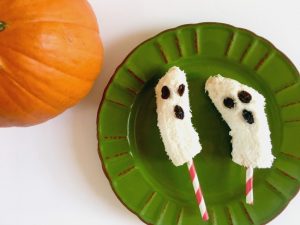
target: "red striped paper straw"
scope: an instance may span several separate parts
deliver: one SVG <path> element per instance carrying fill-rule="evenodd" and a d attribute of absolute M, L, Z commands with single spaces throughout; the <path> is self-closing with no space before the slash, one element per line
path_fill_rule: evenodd
<path fill-rule="evenodd" d="M 187 167 L 188 165 L 189 172 L 193 185 L 197 201 L 197 202 L 199 206 L 200 212 L 203 220 L 206 221 L 209 219 L 208 213 L 206 207 L 203 195 L 201 189 L 199 181 L 194 164 L 193 160 L 187 162 Z"/>
<path fill-rule="evenodd" d="M 246 171 L 246 203 L 249 204 L 253 204 L 253 169 L 252 167 L 248 167 Z"/>

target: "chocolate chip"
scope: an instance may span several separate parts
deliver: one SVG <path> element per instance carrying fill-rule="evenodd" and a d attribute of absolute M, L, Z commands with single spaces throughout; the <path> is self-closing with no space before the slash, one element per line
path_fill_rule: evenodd
<path fill-rule="evenodd" d="M 238 98 L 239 98 L 241 102 L 245 103 L 249 103 L 250 102 L 252 98 L 251 94 L 245 91 L 240 91 L 238 94 Z"/>
<path fill-rule="evenodd" d="M 168 87 L 167 86 L 163 86 L 161 90 L 161 97 L 164 99 L 168 99 L 170 95 L 170 91 Z"/>
<path fill-rule="evenodd" d="M 228 97 L 224 99 L 223 103 L 225 106 L 226 107 L 231 109 L 232 108 L 235 106 L 235 103 L 233 99 Z"/>
<path fill-rule="evenodd" d="M 174 107 L 174 110 L 176 118 L 177 118 L 182 120 L 184 117 L 184 112 L 182 108 L 183 107 L 181 107 L 177 105 Z"/>
<path fill-rule="evenodd" d="M 184 93 L 185 89 L 185 85 L 183 84 L 181 84 L 178 88 L 178 93 L 181 97 Z"/>
<path fill-rule="evenodd" d="M 252 112 L 244 109 L 242 113 L 243 117 L 247 123 L 252 124 L 254 123 L 254 118 Z"/>

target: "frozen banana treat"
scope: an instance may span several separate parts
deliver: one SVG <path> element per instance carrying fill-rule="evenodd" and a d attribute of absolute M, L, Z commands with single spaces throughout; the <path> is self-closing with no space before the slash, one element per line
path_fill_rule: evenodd
<path fill-rule="evenodd" d="M 236 163 L 247 168 L 246 181 L 247 182 L 246 193 L 250 194 L 249 200 L 247 198 L 247 203 L 253 203 L 252 185 L 253 181 L 253 168 L 271 168 L 274 158 L 272 154 L 272 146 L 270 136 L 270 131 L 265 110 L 265 100 L 264 96 L 254 89 L 235 80 L 223 77 L 219 75 L 216 76 L 211 76 L 206 83 L 205 88 L 211 100 L 226 122 L 231 129 L 230 134 L 232 138 L 232 160 Z"/>
<path fill-rule="evenodd" d="M 194 128 L 191 120 L 192 116 L 190 107 L 188 86 L 185 73 L 177 67 L 172 67 L 159 81 L 155 89 L 156 97 L 158 121 L 158 125 L 165 149 L 169 157 L 175 166 L 179 166 L 193 159 L 193 157 L 201 152 L 201 147 L 198 134 Z"/>
<path fill-rule="evenodd" d="M 159 81 L 155 89 L 157 107 L 158 125 L 166 153 L 175 166 L 179 166 L 186 163 L 188 167 L 189 172 L 192 182 L 196 198 L 202 218 L 205 221 L 209 219 L 204 199 L 196 171 L 196 168 L 193 161 L 193 157 L 201 151 L 201 147 L 198 134 L 194 128 L 191 119 L 192 118 L 189 97 L 189 91 L 185 73 L 177 67 L 172 67 Z"/>

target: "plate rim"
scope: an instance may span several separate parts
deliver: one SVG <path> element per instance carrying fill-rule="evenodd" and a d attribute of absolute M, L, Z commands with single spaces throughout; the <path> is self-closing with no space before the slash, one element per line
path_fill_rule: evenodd
<path fill-rule="evenodd" d="M 246 32 L 264 41 L 280 54 L 282 55 L 287 62 L 297 73 L 300 78 L 300 72 L 289 57 L 285 53 L 275 46 L 272 42 L 265 38 L 248 29 L 221 22 L 201 22 L 199 23 L 189 23 L 177 26 L 172 28 L 166 29 L 148 38 L 140 43 L 130 51 L 127 55 L 116 68 L 113 73 L 111 77 L 105 86 L 97 112 L 96 120 L 97 138 L 97 145 L 98 143 L 97 149 L 99 158 L 101 162 L 101 166 L 104 173 L 106 177 L 109 182 L 110 186 L 114 193 L 117 198 L 122 204 L 128 210 L 136 216 L 143 222 L 146 224 L 151 225 L 142 218 L 138 213 L 131 209 L 123 201 L 117 192 L 114 186 L 113 187 L 113 182 L 108 173 L 104 165 L 104 160 L 101 153 L 100 142 L 100 132 L 99 128 L 100 120 L 100 113 L 104 102 L 106 97 L 107 91 L 114 79 L 118 71 L 132 54 L 141 46 L 147 42 L 159 36 L 164 33 L 170 32 L 179 29 L 191 26 L 214 25 L 220 25 L 231 29 L 235 29 Z M 300 193 L 300 184 L 298 189 L 286 203 L 281 210 L 268 220 L 264 223 L 266 224 L 271 222 L 283 212 L 294 198 Z"/>

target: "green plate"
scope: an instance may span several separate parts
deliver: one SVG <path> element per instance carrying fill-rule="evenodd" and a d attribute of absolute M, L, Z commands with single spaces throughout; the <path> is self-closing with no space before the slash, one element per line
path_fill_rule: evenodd
<path fill-rule="evenodd" d="M 299 72 L 286 56 L 277 49 L 269 42 L 249 31 L 224 24 L 214 23 L 201 23 L 203 24 L 186 25 L 163 32 L 139 45 L 118 68 L 106 89 L 98 114 L 98 129 L 99 151 L 103 167 L 114 191 L 124 205 L 142 220 L 149 224 L 172 225 L 176 224 L 185 225 L 214 224 L 220 225 L 241 224 L 264 224 L 280 213 L 299 190 L 300 180 L 300 91 Z M 273 153 L 277 158 L 271 169 L 256 169 L 254 177 L 254 206 L 245 205 L 245 169 L 231 161 L 231 140 L 228 127 L 219 114 L 204 91 L 204 85 L 207 78 L 216 74 L 220 74 L 237 80 L 256 89 L 265 96 L 267 103 L 266 111 L 272 134 Z M 204 194 L 210 218 L 208 222 L 202 222 L 186 166 L 176 167 L 169 161 L 160 138 L 157 122 L 154 88 L 159 78 L 173 65 L 178 66 L 186 72 L 190 90 L 190 98 L 193 115 L 193 123 L 200 136 L 203 150 L 194 160 Z"/>

